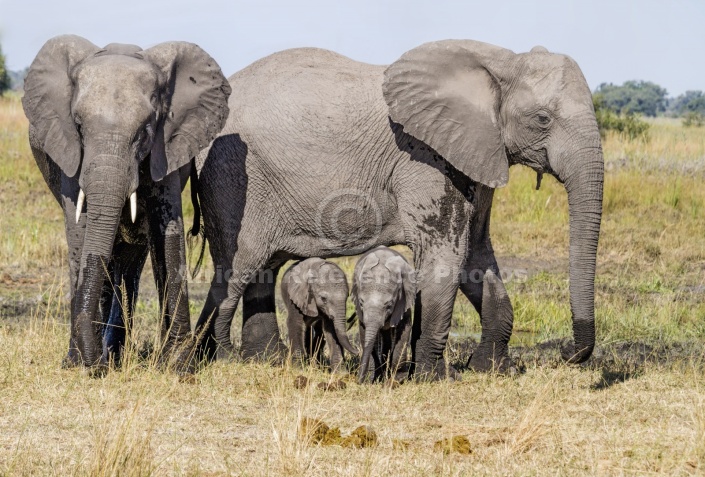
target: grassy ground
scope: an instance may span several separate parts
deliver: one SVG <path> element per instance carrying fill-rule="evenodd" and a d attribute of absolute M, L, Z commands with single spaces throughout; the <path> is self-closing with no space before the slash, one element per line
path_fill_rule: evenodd
<path fill-rule="evenodd" d="M 68 342 L 65 250 L 61 212 L 36 169 L 26 139 L 26 124 L 18 98 L 0 99 L 0 442 L 0 475 L 161 475 L 165 473 L 196 475 L 325 475 L 462 475 L 467 473 L 540 474 L 705 473 L 705 380 L 703 373 L 705 334 L 705 191 L 701 185 L 705 174 L 705 131 L 662 119 L 653 123 L 649 140 L 627 141 L 613 135 L 604 139 L 606 174 L 603 225 L 598 260 L 597 293 L 598 356 L 588 367 L 575 369 L 538 356 L 556 354 L 550 343 L 522 350 L 526 373 L 509 378 L 464 373 L 462 383 L 410 384 L 395 388 L 349 384 L 343 391 L 322 392 L 315 385 L 331 378 L 317 369 L 303 371 L 314 384 L 303 390 L 292 386 L 298 371 L 262 365 L 216 364 L 203 369 L 192 383 L 155 369 L 132 349 L 122 370 L 97 380 L 58 367 Z M 493 243 L 503 269 L 513 275 L 507 286 L 515 308 L 515 346 L 570 336 L 567 282 L 568 219 L 565 193 L 557 182 L 547 177 L 540 191 L 534 191 L 535 177 L 528 169 L 512 168 L 510 185 L 497 193 L 493 221 Z M 364 423 L 378 433 L 378 447 L 366 449 L 312 446 L 296 434 L 301 417 L 317 417 L 346 434 Z M 448 349 L 453 361 L 462 365 L 467 356 L 461 337 L 479 332 L 479 320 L 463 296 L 458 298 L 453 319 L 455 341 Z M 143 298 L 136 312 L 136 347 L 155 336 L 156 298 L 150 272 L 145 270 Z M 470 456 L 434 451 L 435 441 L 455 435 L 467 435 L 473 448 Z M 198 313 L 208 285 L 197 279 L 191 287 L 193 313 Z M 354 265 L 354 259 L 339 260 L 348 272 Z"/>

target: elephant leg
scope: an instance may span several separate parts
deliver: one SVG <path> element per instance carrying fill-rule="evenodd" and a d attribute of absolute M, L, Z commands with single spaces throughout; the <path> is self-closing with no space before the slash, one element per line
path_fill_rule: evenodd
<path fill-rule="evenodd" d="M 231 268 L 216 256 L 214 257 L 215 273 L 207 299 L 196 326 L 195 334 L 197 342 L 196 355 L 209 360 L 216 359 L 231 359 L 235 353 L 230 337 L 232 321 L 239 301 L 252 278 L 269 260 L 272 254 L 264 247 L 248 253 L 236 253 Z M 266 329 L 263 333 L 248 329 L 247 331 L 255 331 L 257 336 L 247 336 L 252 351 L 259 338 L 267 343 L 271 341 L 274 330 Z M 270 296 L 266 300 L 270 309 L 274 310 L 273 297 L 274 284 L 264 290 Z M 278 327 L 275 319 L 276 337 L 279 341 Z M 250 291 L 258 291 L 262 288 L 256 288 Z M 271 325 L 271 321 L 264 322 Z"/>
<path fill-rule="evenodd" d="M 299 366 L 303 365 L 307 355 L 307 346 L 310 327 L 306 326 L 303 316 L 296 307 L 291 304 L 287 304 L 287 312 L 288 310 L 287 323 L 288 339 L 291 353 L 292 364 Z"/>
<path fill-rule="evenodd" d="M 118 366 L 121 362 L 122 354 L 125 344 L 127 331 L 132 328 L 132 320 L 139 289 L 139 282 L 142 270 L 148 254 L 148 248 L 146 244 L 129 244 L 121 242 L 114 247 L 112 292 L 111 306 L 103 336 L 103 351 L 106 362 L 110 359 Z M 129 318 L 125 321 L 125 312 Z M 127 302 L 122 302 L 125 297 Z"/>
<path fill-rule="evenodd" d="M 167 175 L 159 184 L 151 184 L 147 199 L 146 208 L 148 212 L 149 230 L 149 248 L 155 280 L 160 302 L 161 334 L 161 360 L 164 364 L 169 360 L 173 352 L 184 351 L 177 349 L 186 342 L 191 330 L 189 312 L 189 303 L 186 276 L 186 257 L 181 199 L 181 178 L 178 170 Z M 177 372 L 192 371 L 192 364 L 186 353 L 179 353 L 174 363 L 174 368 Z M 141 187 L 138 191 L 138 200 L 142 189 Z"/>
<path fill-rule="evenodd" d="M 462 292 L 474 306 L 479 315 L 482 330 L 480 342 L 477 348 L 473 353 L 469 362 L 469 367 L 475 371 L 482 372 L 492 371 L 505 372 L 511 367 L 511 361 L 508 354 L 508 344 L 511 337 L 513 325 L 513 313 L 511 303 L 506 295 L 502 306 L 508 307 L 509 312 L 498 314 L 483 309 L 482 304 L 483 299 L 482 294 L 484 275 L 487 270 L 491 270 L 494 274 L 493 279 L 502 281 L 496 262 L 493 259 L 494 263 L 475 266 L 469 271 L 467 280 L 462 280 L 461 287 Z"/>
<path fill-rule="evenodd" d="M 436 380 L 446 378 L 453 380 L 460 379 L 459 373 L 451 367 L 446 366 L 444 354 L 449 334 L 454 303 L 458 287 L 458 276 L 463 257 L 459 254 L 429 250 L 424 255 L 431 258 L 417 267 L 421 278 L 419 282 L 411 334 L 411 341 L 413 372 L 418 380 Z"/>
<path fill-rule="evenodd" d="M 252 281 L 246 286 L 243 297 L 242 344 L 240 353 L 243 360 L 272 360 L 276 363 L 281 363 L 287 354 L 287 350 L 281 339 L 276 314 L 275 295 L 276 279 L 279 268 L 284 262 L 276 259 L 255 274 Z"/>
<path fill-rule="evenodd" d="M 404 318 L 394 331 L 393 335 L 392 344 L 393 348 L 391 353 L 390 366 L 391 377 L 398 382 L 403 382 L 408 378 L 409 370 L 407 359 L 407 350 L 409 346 L 409 342 L 411 331 L 411 313 L 409 309 L 405 314 Z"/>
<path fill-rule="evenodd" d="M 493 314 L 483 310 L 482 304 L 483 298 L 483 286 L 484 276 L 487 270 L 491 270 L 498 280 L 502 280 L 490 238 L 489 227 L 493 190 L 483 186 L 478 188 L 478 211 L 474 218 L 471 226 L 468 250 L 468 256 L 460 282 L 460 289 L 475 308 L 480 317 L 482 332 L 479 346 L 470 359 L 469 366 L 476 371 L 505 371 L 512 365 L 508 356 L 508 343 L 511 337 L 513 325 L 513 312 L 511 312 L 511 302 L 506 298 L 510 312 L 503 314 Z"/>
<path fill-rule="evenodd" d="M 321 320 L 322 326 L 322 331 L 329 351 L 331 371 L 335 373 L 339 370 L 343 362 L 343 349 L 337 338 L 332 320 L 326 317 Z M 319 345 L 319 349 L 323 346 Z"/>

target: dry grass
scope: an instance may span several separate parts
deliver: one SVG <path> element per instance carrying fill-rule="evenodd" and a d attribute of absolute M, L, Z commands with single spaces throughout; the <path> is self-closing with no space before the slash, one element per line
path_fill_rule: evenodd
<path fill-rule="evenodd" d="M 345 390 L 324 393 L 315 386 L 331 377 L 316 368 L 302 371 L 314 384 L 298 390 L 292 384 L 301 371 L 258 364 L 220 363 L 204 368 L 193 382 L 183 382 L 139 357 L 138 347 L 156 337 L 156 303 L 151 276 L 144 276 L 143 298 L 135 312 L 135 345 L 129 348 L 122 369 L 96 381 L 77 371 L 58 368 L 68 341 L 63 220 L 34 163 L 26 141 L 26 122 L 17 98 L 0 99 L 0 393 L 0 475 L 375 475 L 560 474 L 705 473 L 705 381 L 701 365 L 684 360 L 664 365 L 647 364 L 636 372 L 613 377 L 614 370 L 529 365 L 526 373 L 510 378 L 465 373 L 462 383 L 407 384 L 397 388 L 358 385 L 349 381 Z M 700 128 L 684 129 L 674 122 L 656 121 L 648 142 L 627 142 L 609 135 L 604 144 L 607 168 L 603 228 L 598 259 L 597 298 L 598 337 L 601 343 L 629 340 L 660 344 L 688 340 L 705 343 L 705 229 L 703 175 L 705 168 L 705 135 Z M 540 191 L 534 191 L 535 177 L 526 169 L 512 168 L 510 186 L 498 191 L 493 221 L 493 240 L 500 262 L 526 279 L 510 281 L 508 288 L 515 307 L 515 329 L 528 332 L 531 341 L 570 335 L 567 283 L 568 219 L 565 193 L 557 182 L 547 179 Z M 360 425 L 369 425 L 378 433 L 378 447 L 362 449 L 309 446 L 298 437 L 298 424 L 303 417 L 318 418 L 347 434 Z M 479 332 L 479 320 L 464 297 L 459 297 L 453 319 L 454 331 Z M 469 456 L 434 451 L 434 442 L 460 435 L 467 436 L 473 450 Z M 197 314 L 202 303 L 204 284 L 192 283 L 192 313 Z M 339 259 L 345 271 L 352 271 L 354 258 Z"/>

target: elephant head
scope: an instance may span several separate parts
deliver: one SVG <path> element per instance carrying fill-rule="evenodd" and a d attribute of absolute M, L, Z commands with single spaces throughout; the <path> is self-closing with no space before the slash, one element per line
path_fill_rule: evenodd
<path fill-rule="evenodd" d="M 76 291 L 77 343 L 85 365 L 95 364 L 99 356 L 82 341 L 91 341 L 92 320 L 96 312 L 105 266 L 110 258 L 117 228 L 124 211 L 128 218 L 126 202 L 130 197 L 130 215 L 134 223 L 137 207 L 136 192 L 140 179 L 139 172 L 144 162 L 152 180 L 157 182 L 186 164 L 211 141 L 224 125 L 229 111 L 227 104 L 230 88 L 217 63 L 197 45 L 180 42 L 163 43 L 146 50 L 133 45 L 110 44 L 103 49 L 78 36 L 67 35 L 53 38 L 42 47 L 30 67 L 25 83 L 24 108 L 33 138 L 70 180 L 77 180 L 81 191 L 69 200 L 75 201 L 77 224 L 85 214 L 85 236 Z"/>
<path fill-rule="evenodd" d="M 416 289 L 414 271 L 407 261 L 398 253 L 385 247 L 379 247 L 364 255 L 358 262 L 355 269 L 351 296 L 357 310 L 357 314 L 360 324 L 364 329 L 364 341 L 359 376 L 359 382 L 364 382 L 368 374 L 370 359 L 375 348 L 380 330 L 397 327 L 407 311 L 411 310 L 415 301 Z"/>
<path fill-rule="evenodd" d="M 346 305 L 349 292 L 347 280 L 343 271 L 336 265 L 319 258 L 310 258 L 299 263 L 296 267 L 297 276 L 291 278 L 289 286 L 289 297 L 302 314 L 308 317 L 319 317 L 319 312 L 332 319 L 336 336 L 343 348 L 352 354 L 357 355 L 358 351 L 350 342 L 346 333 Z"/>
<path fill-rule="evenodd" d="M 470 40 L 446 40 L 422 45 L 407 52 L 385 71 L 383 92 L 391 120 L 402 125 L 405 131 L 435 149 L 451 165 L 472 179 L 492 188 L 504 186 L 508 179 L 508 166 L 522 163 L 537 172 L 537 188 L 544 173 L 549 173 L 565 186 L 568 196 L 570 219 L 570 298 L 575 342 L 561 351 L 568 362 L 579 363 L 590 357 L 595 344 L 594 301 L 594 284 L 597 248 L 601 220 L 604 168 L 600 139 L 589 88 L 577 64 L 565 55 L 549 53 L 545 48 L 536 47 L 529 53 L 516 54 L 506 49 Z"/>

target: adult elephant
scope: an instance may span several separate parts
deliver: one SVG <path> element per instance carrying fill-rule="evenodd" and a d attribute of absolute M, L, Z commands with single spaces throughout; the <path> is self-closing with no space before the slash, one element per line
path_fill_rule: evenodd
<path fill-rule="evenodd" d="M 145 50 L 133 45 L 110 44 L 103 49 L 78 36 L 66 35 L 48 40 L 32 62 L 25 82 L 24 109 L 30 124 L 29 137 L 33 155 L 53 195 L 63 208 L 69 259 L 71 300 L 71 336 L 65 366 L 82 365 L 99 371 L 104 369 L 111 356 L 118 361 L 125 338 L 124 308 L 130 315 L 138 292 L 139 277 L 149 251 L 160 300 L 164 357 L 190 333 L 187 285 L 183 275 L 185 258 L 181 192 L 192 168 L 192 159 L 221 130 L 227 117 L 230 88 L 217 63 L 197 45 L 180 42 L 166 42 Z M 128 303 L 121 303 L 118 287 L 123 283 Z"/>
<path fill-rule="evenodd" d="M 482 338 L 470 364 L 479 371 L 508 366 L 507 345 L 512 329 L 511 312 L 498 321 L 482 315 L 482 282 L 475 274 L 489 269 L 500 276 L 488 232 L 494 189 L 507 183 L 509 165 L 521 164 L 556 177 L 567 189 L 570 217 L 570 297 L 575 341 L 562 350 L 564 359 L 575 364 L 587 360 L 594 347 L 594 278 L 601 214 L 604 160 L 589 87 L 573 59 L 536 46 L 530 53 L 516 54 L 506 49 L 470 40 L 449 40 L 425 44 L 407 52 L 391 66 L 372 66 L 321 49 L 295 49 L 276 53 L 253 64 L 229 78 L 233 91 L 228 122 L 207 153 L 202 152 L 202 206 L 216 271 L 198 326 L 205 331 L 204 350 L 209 356 L 230 354 L 230 324 L 239 299 L 244 293 L 242 355 L 248 358 L 280 346 L 271 276 L 252 273 L 263 267 L 276 271 L 286 259 L 357 254 L 378 245 L 404 244 L 412 248 L 418 279 L 411 347 L 416 373 L 435 379 L 445 374 L 444 351 L 449 332 L 454 301 L 458 285 L 481 315 Z"/>

